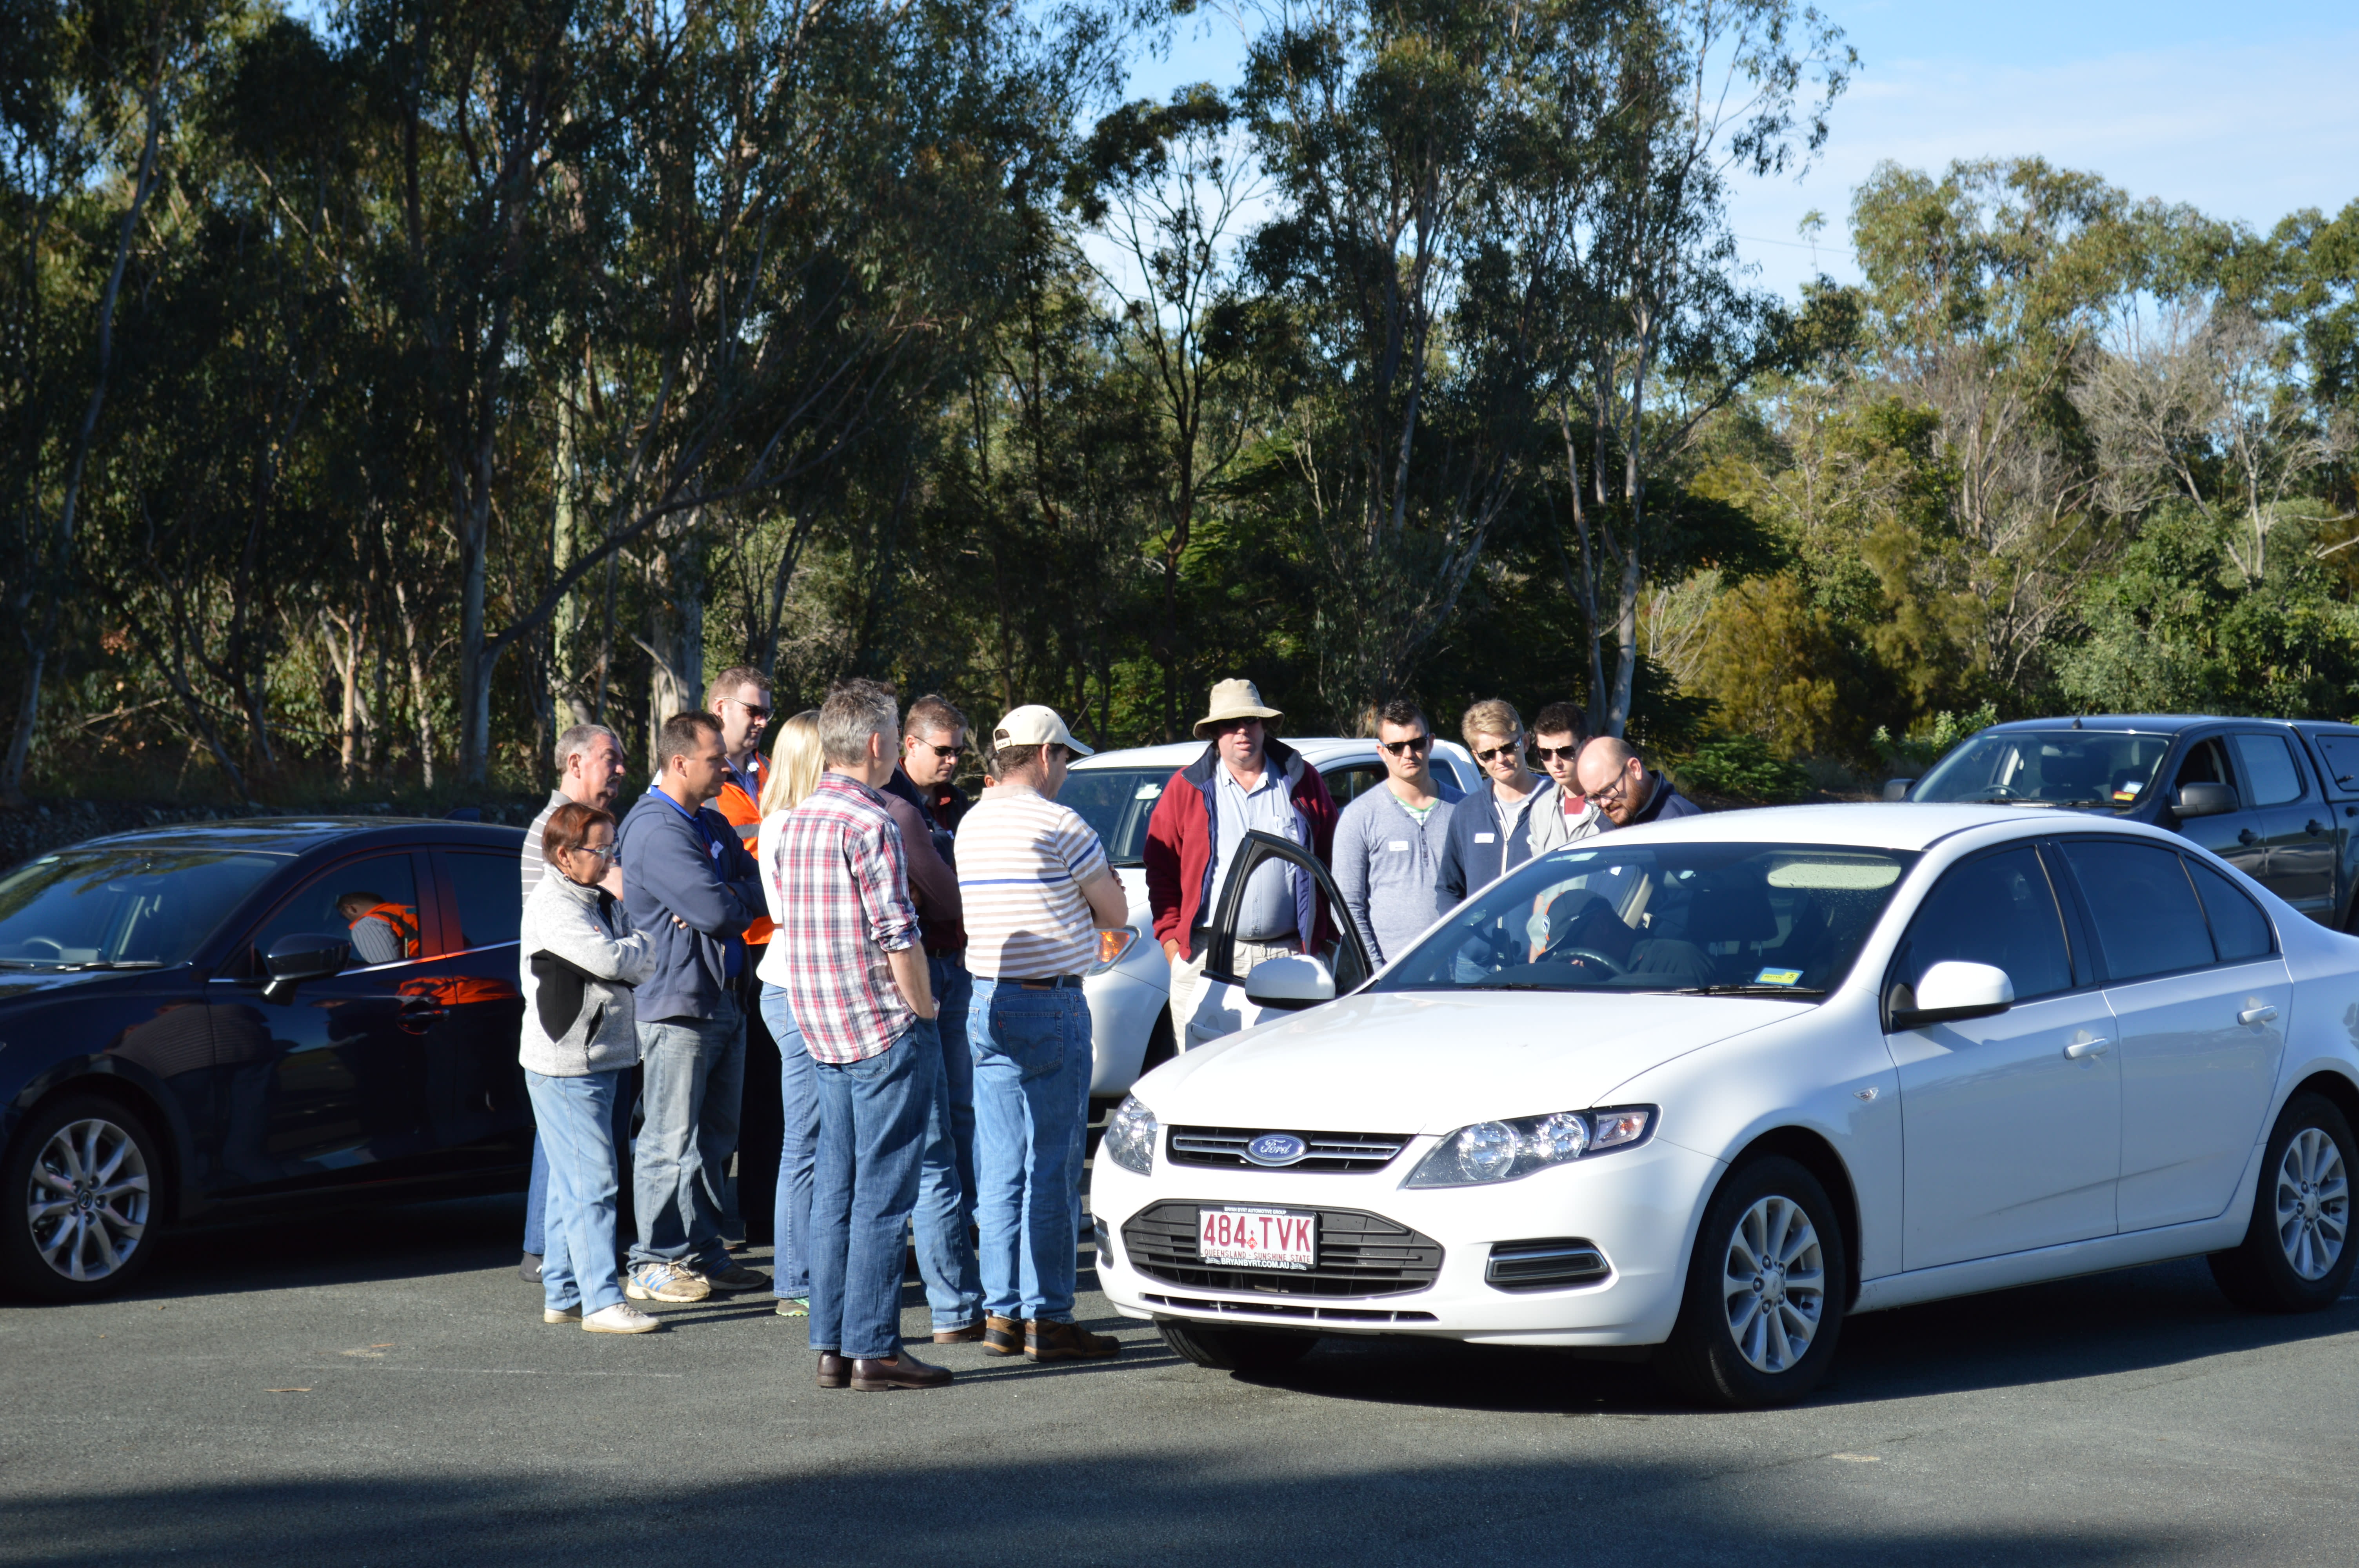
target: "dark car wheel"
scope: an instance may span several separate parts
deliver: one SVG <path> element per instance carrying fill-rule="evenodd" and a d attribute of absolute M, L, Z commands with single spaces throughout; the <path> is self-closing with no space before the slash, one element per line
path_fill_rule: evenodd
<path fill-rule="evenodd" d="M 1166 1320 L 1157 1325 L 1166 1345 L 1187 1361 L 1209 1369 L 1254 1373 L 1277 1371 L 1301 1359 L 1318 1341 L 1315 1335 L 1281 1330 L 1215 1326 Z"/>
<path fill-rule="evenodd" d="M 2286 1313 L 2321 1310 L 2340 1298 L 2359 1256 L 2351 1245 L 2352 1179 L 2359 1159 L 2349 1121 L 2332 1102 L 2316 1094 L 2301 1094 L 2289 1100 L 2266 1146 L 2251 1224 L 2240 1247 L 2210 1255 L 2209 1263 L 2218 1286 L 2234 1303 L 2251 1311 Z"/>
<path fill-rule="evenodd" d="M 160 1229 L 155 1196 L 162 1170 L 158 1145 L 143 1119 L 115 1100 L 94 1095 L 71 1095 L 41 1108 L 19 1130 L 0 1173 L 0 1280 L 18 1294 L 59 1302 L 88 1301 L 128 1287 L 147 1264 Z"/>
<path fill-rule="evenodd" d="M 1708 1208 L 1691 1258 L 1686 1293 L 1673 1335 L 1654 1358 L 1658 1373 L 1693 1398 L 1723 1408 L 1758 1408 L 1802 1399 L 1822 1379 L 1833 1357 L 1843 1320 L 1847 1276 L 1843 1235 L 1825 1189 L 1803 1165 L 1773 1155 L 1747 1162 L 1725 1178 Z"/>

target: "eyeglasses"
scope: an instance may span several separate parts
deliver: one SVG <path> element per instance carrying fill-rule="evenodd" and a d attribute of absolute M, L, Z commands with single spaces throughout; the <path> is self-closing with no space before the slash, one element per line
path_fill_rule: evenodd
<path fill-rule="evenodd" d="M 1535 746 L 1535 753 L 1544 763 L 1556 761 L 1575 761 L 1583 743 L 1576 742 L 1563 747 Z"/>
<path fill-rule="evenodd" d="M 1512 758 L 1519 755 L 1522 748 L 1521 738 L 1508 743 L 1486 750 L 1475 750 L 1473 754 L 1479 762 L 1487 764 L 1499 758 Z"/>
<path fill-rule="evenodd" d="M 619 846 L 611 843 L 602 847 L 577 846 L 571 852 L 603 860 L 612 860 L 619 852 Z"/>
<path fill-rule="evenodd" d="M 909 749 L 913 752 L 929 752 L 939 760 L 949 760 L 964 756 L 970 748 L 963 743 L 951 746 L 933 745 L 922 742 L 913 742 Z"/>
<path fill-rule="evenodd" d="M 1423 754 L 1432 744 L 1432 737 L 1428 733 L 1406 741 L 1396 742 L 1379 742 L 1381 750 L 1397 757 L 1405 757 L 1414 754 Z"/>
<path fill-rule="evenodd" d="M 1619 800 L 1625 796 L 1632 781 L 1632 775 L 1626 771 L 1618 775 L 1613 784 L 1603 788 L 1588 792 L 1588 800 L 1601 804 Z"/>

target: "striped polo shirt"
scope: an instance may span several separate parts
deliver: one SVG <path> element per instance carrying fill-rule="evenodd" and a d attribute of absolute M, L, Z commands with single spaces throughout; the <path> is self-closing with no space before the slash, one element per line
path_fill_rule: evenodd
<path fill-rule="evenodd" d="M 1084 972 L 1095 959 L 1095 921 L 1081 887 L 1108 871 L 1108 860 L 1096 833 L 1078 814 L 1027 789 L 1004 786 L 989 793 L 965 812 L 956 834 L 957 869 L 968 940 L 967 967 L 978 979 L 1046 979 Z"/>

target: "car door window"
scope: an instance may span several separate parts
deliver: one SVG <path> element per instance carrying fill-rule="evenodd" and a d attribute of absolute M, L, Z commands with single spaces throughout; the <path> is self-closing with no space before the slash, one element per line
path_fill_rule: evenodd
<path fill-rule="evenodd" d="M 1912 990 L 1933 963 L 1962 961 L 1991 965 L 2006 972 L 2019 1000 L 2071 989 L 2072 971 L 2067 937 L 2053 890 L 2038 854 L 2027 845 L 1966 861 L 1947 872 L 1916 914 L 1902 950 L 1898 976 Z"/>
<path fill-rule="evenodd" d="M 2061 847 L 2084 900 L 2109 980 L 2114 983 L 2212 964 L 2215 957 L 2208 925 L 2180 855 L 2158 844 L 2068 839 Z"/>
<path fill-rule="evenodd" d="M 2333 793 L 2347 794 L 2359 789 L 2359 733 L 2313 733 L 2311 738 L 2324 764 L 2327 774 L 2337 787 Z"/>
<path fill-rule="evenodd" d="M 2227 877 L 2201 860 L 2189 860 L 2188 864 L 2208 918 L 2219 961 L 2230 963 L 2267 957 L 2275 951 L 2272 927 L 2258 905 Z"/>
<path fill-rule="evenodd" d="M 2193 742 L 2182 762 L 2172 784 L 2173 794 L 2190 784 L 2221 784 L 2234 787 L 2236 780 L 2218 740 L 2206 740 Z"/>
<path fill-rule="evenodd" d="M 405 962 L 419 957 L 424 952 L 418 877 L 412 854 L 402 851 L 364 858 L 341 865 L 313 879 L 275 911 L 255 932 L 245 955 L 246 972 L 253 977 L 265 973 L 263 959 L 280 938 L 299 935 L 341 935 L 353 944 L 353 968 L 366 968 Z"/>
<path fill-rule="evenodd" d="M 1299 847 L 1256 830 L 1246 835 L 1237 867 L 1225 882 L 1209 928 L 1207 975 L 1234 979 L 1234 923 L 1243 901 L 1243 890 L 1254 872 L 1266 861 L 1275 859 L 1310 877 L 1314 882 L 1314 901 L 1324 903 L 1339 935 L 1331 957 L 1337 995 L 1355 988 L 1367 979 L 1372 969 L 1368 957 L 1327 869 Z"/>
<path fill-rule="evenodd" d="M 516 894 L 517 856 L 510 854 L 452 850 L 440 853 L 438 860 L 448 879 L 458 924 L 458 935 L 448 950 L 460 952 L 517 942 L 520 931 L 520 903 Z"/>
<path fill-rule="evenodd" d="M 2298 800 L 2306 793 L 2287 738 L 2277 734 L 2239 733 L 2231 737 L 2231 743 L 2244 775 L 2247 804 L 2256 807 L 2280 805 Z"/>
<path fill-rule="evenodd" d="M 1331 795 L 1339 809 L 1384 781 L 1387 772 L 1381 763 L 1355 763 L 1326 771 L 1323 775 Z"/>

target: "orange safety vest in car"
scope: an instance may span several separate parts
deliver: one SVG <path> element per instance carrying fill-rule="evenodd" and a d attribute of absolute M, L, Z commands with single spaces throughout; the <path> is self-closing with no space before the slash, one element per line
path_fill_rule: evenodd
<path fill-rule="evenodd" d="M 402 939 L 404 957 L 418 957 L 421 952 L 419 931 L 415 911 L 407 906 L 386 903 L 375 905 L 350 925 L 353 927 L 366 920 L 374 918 L 382 921 Z"/>
<path fill-rule="evenodd" d="M 748 855 L 754 854 L 761 820 L 758 793 L 766 784 L 767 762 L 757 750 L 753 758 L 752 778 L 756 793 L 751 795 L 737 779 L 734 766 L 722 790 L 711 804 L 735 829 Z M 776 930 L 775 923 L 765 914 L 757 916 L 744 935 L 748 946 L 766 946 Z"/>

